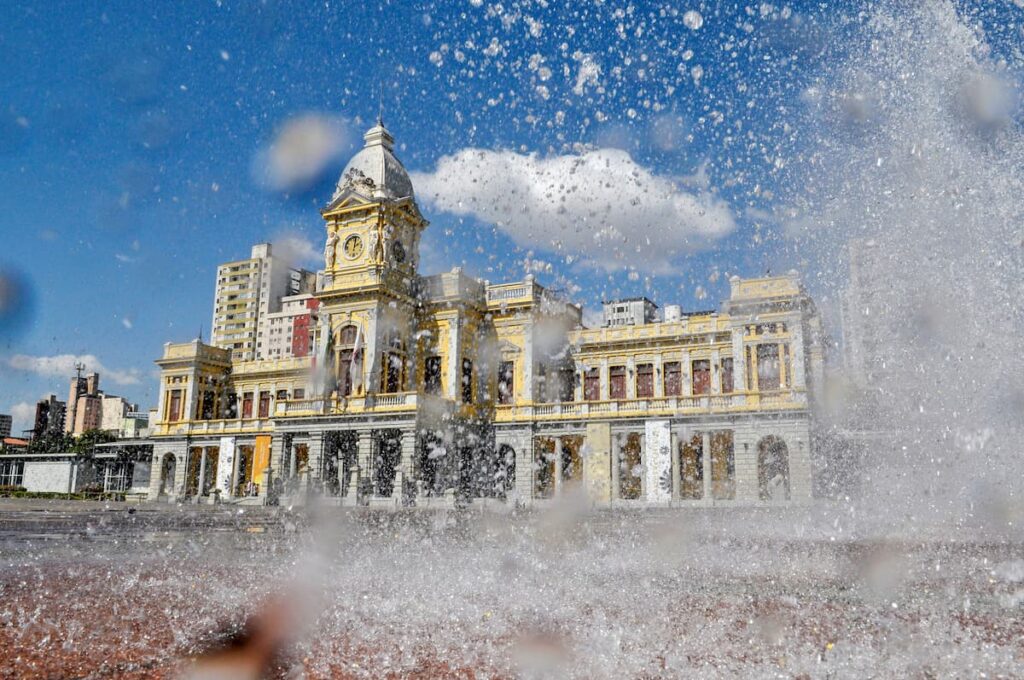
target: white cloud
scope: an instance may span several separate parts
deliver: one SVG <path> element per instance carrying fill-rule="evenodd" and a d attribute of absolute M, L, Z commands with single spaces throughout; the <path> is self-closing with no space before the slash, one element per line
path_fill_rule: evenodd
<path fill-rule="evenodd" d="M 79 355 L 66 354 L 50 356 L 35 356 L 16 354 L 7 359 L 7 363 L 12 369 L 33 373 L 44 376 L 69 378 L 74 375 L 76 362 L 84 364 L 87 372 L 95 372 L 100 374 L 101 384 L 105 380 L 109 380 L 119 385 L 133 385 L 139 383 L 139 373 L 137 369 L 121 370 L 106 368 L 93 354 Z"/>
<path fill-rule="evenodd" d="M 286 262 L 293 266 L 310 266 L 314 265 L 318 268 L 323 268 L 323 261 L 322 246 L 317 246 L 307 236 L 297 233 L 285 233 L 274 238 L 272 246 L 274 257 L 280 257 Z M 326 233 L 323 239 L 326 240 Z"/>
<path fill-rule="evenodd" d="M 25 402 L 21 402 L 11 406 L 10 411 L 13 420 L 12 431 L 12 436 L 19 437 L 23 431 L 31 428 L 34 424 L 35 416 L 35 405 Z"/>
<path fill-rule="evenodd" d="M 636 163 L 625 150 L 605 148 L 574 155 L 548 157 L 468 148 L 440 159 L 433 173 L 413 173 L 417 194 L 436 209 L 460 215 L 469 215 L 494 224 L 521 246 L 579 253 L 586 263 L 611 269 L 628 266 L 654 272 L 668 271 L 677 256 L 706 247 L 733 231 L 736 223 L 727 204 L 703 188 L 684 189 L 673 179 L 657 175 Z"/>
<path fill-rule="evenodd" d="M 347 147 L 349 143 L 349 136 L 345 122 L 339 118 L 309 113 L 289 119 L 281 126 L 272 142 L 256 155 L 253 171 L 259 183 L 273 190 L 282 191 L 300 191 L 309 187 L 317 181 Z"/>

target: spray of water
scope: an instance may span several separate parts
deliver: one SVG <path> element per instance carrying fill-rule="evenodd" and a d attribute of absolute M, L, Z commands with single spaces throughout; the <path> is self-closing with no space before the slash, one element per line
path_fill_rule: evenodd
<path fill-rule="evenodd" d="M 866 503 L 908 529 L 926 517 L 946 523 L 976 520 L 1005 527 L 1019 511 L 1022 475 L 1021 436 L 1024 425 L 1024 358 L 1019 348 L 1024 319 L 1020 302 L 1024 277 L 1024 132 L 1020 126 L 1015 64 L 994 58 L 982 30 L 959 14 L 951 1 L 882 2 L 862 17 L 850 40 L 848 55 L 839 75 L 804 92 L 815 134 L 809 163 L 795 170 L 802 216 L 793 226 L 793 234 L 826 265 L 823 283 L 833 299 L 844 299 L 844 348 L 852 360 L 843 370 L 852 389 L 838 394 L 839 421 L 863 443 L 858 473 Z M 837 263 L 853 261 L 850 279 L 837 274 Z"/>

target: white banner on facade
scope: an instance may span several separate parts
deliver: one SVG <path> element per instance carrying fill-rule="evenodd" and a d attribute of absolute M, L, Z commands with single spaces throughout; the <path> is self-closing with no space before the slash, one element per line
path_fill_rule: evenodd
<path fill-rule="evenodd" d="M 220 441 L 217 468 L 216 487 L 222 494 L 226 495 L 230 494 L 232 473 L 233 472 L 235 452 L 235 437 L 222 437 Z"/>
<path fill-rule="evenodd" d="M 647 500 L 651 502 L 669 502 L 672 496 L 671 457 L 671 434 L 669 421 L 665 420 L 647 421 L 645 425 L 645 450 L 646 492 Z"/>

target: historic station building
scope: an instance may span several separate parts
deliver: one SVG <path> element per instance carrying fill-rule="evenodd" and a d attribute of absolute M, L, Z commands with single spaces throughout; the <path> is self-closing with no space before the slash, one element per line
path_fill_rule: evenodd
<path fill-rule="evenodd" d="M 345 504 L 443 505 L 485 497 L 526 504 L 543 503 L 575 487 L 603 505 L 770 503 L 809 500 L 811 493 L 811 404 L 822 379 L 821 319 L 795 274 L 757 279 L 732 278 L 730 296 L 719 311 L 686 313 L 670 305 L 662 315 L 652 301 L 642 299 L 605 302 L 603 327 L 584 328 L 580 307 L 553 294 L 532 279 L 496 285 L 453 271 L 423 277 L 418 270 L 418 248 L 426 222 L 417 205 L 409 176 L 393 152 L 393 138 L 380 122 L 365 134 L 366 146 L 351 159 L 322 215 L 325 222 L 324 264 L 307 299 L 294 300 L 305 321 L 266 333 L 286 333 L 287 347 L 310 347 L 287 356 L 261 354 L 255 342 L 252 358 L 199 341 L 166 345 L 160 360 L 160 398 L 154 426 L 150 499 L 236 499 L 241 502 L 301 501 L 314 494 Z M 223 318 L 245 324 L 250 304 L 234 298 L 227 270 L 218 273 L 218 301 L 234 305 Z"/>

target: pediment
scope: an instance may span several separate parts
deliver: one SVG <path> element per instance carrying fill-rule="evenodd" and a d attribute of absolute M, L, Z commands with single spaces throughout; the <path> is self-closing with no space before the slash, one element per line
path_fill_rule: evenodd
<path fill-rule="evenodd" d="M 353 188 L 346 188 L 337 194 L 332 200 L 321 212 L 325 214 L 348 208 L 355 206 L 368 205 L 380 202 L 371 196 L 365 195 L 359 191 Z"/>
<path fill-rule="evenodd" d="M 507 340 L 501 340 L 498 347 L 500 352 L 505 353 L 517 354 L 522 352 L 522 348 Z"/>

